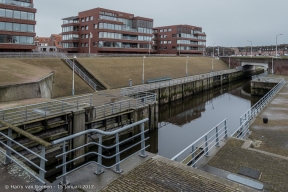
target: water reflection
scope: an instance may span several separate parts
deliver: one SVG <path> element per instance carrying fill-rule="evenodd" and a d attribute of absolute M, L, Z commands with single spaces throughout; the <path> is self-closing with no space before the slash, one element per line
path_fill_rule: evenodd
<path fill-rule="evenodd" d="M 205 133 L 224 119 L 227 118 L 228 126 L 228 134 L 232 134 L 240 125 L 240 116 L 250 108 L 259 98 L 251 98 L 250 93 L 250 81 L 246 80 L 217 88 L 194 96 L 185 98 L 166 105 L 159 106 L 159 129 L 150 133 L 150 143 L 151 147 L 148 150 L 153 153 L 156 153 L 167 158 L 171 158 Z M 153 139 L 158 138 L 158 142 L 154 142 Z M 154 146 L 151 144 L 158 144 L 158 146 Z"/>

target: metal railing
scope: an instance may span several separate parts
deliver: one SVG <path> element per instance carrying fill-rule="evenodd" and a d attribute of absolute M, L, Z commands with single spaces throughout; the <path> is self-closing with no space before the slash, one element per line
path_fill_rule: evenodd
<path fill-rule="evenodd" d="M 0 58 L 61 58 L 62 54 L 63 53 L 53 52 L 28 52 L 8 52 L 4 53 L 0 53 Z"/>
<path fill-rule="evenodd" d="M 31 3 L 19 1 L 11 0 L 0 0 L 0 3 L 11 5 L 21 6 L 22 7 L 26 7 L 33 8 L 33 4 Z"/>
<path fill-rule="evenodd" d="M 240 117 L 240 127 L 230 136 L 239 138 L 244 138 L 247 132 L 248 133 L 249 131 L 250 121 L 259 113 L 262 111 L 262 110 L 270 101 L 280 90 L 285 84 L 285 83 L 284 79 L 280 79 L 282 80 L 275 86 L 265 95 L 255 104 L 247 111 Z"/>
<path fill-rule="evenodd" d="M 74 67 L 74 71 L 82 78 L 86 81 L 88 85 L 90 85 L 96 92 L 97 85 L 83 72 L 70 60 L 67 56 L 63 53 L 61 57 L 73 70 L 73 65 Z"/>
<path fill-rule="evenodd" d="M 76 109 L 85 107 L 92 106 L 92 94 L 87 94 L 89 95 L 75 96 L 73 97 L 56 100 L 51 100 L 51 101 L 34 104 L 17 107 L 13 108 L 9 108 L 4 110 L 0 110 L 0 119 L 7 122 L 15 124 L 15 123 L 19 123 L 39 118 L 46 118 L 46 117 L 58 114 Z"/>
<path fill-rule="evenodd" d="M 243 69 L 241 68 L 237 68 L 239 69 L 235 69 L 220 71 L 208 73 L 197 75 L 181 78 L 171 80 L 167 81 L 160 82 L 148 84 L 140 85 L 131 87 L 123 88 L 121 90 L 121 94 L 124 96 L 129 96 L 134 94 L 138 92 L 145 92 L 150 91 L 161 88 L 168 87 L 181 84 L 195 81 L 203 79 L 221 75 L 227 74 L 235 72 L 240 71 Z"/>
<path fill-rule="evenodd" d="M 209 151 L 216 147 L 220 146 L 220 140 L 222 140 L 225 136 L 227 139 L 228 135 L 227 119 L 224 119 L 224 120 L 210 130 L 201 137 L 187 147 L 170 160 L 177 161 L 177 158 L 182 157 L 183 157 L 184 153 L 188 153 L 187 152 L 190 148 L 191 150 L 190 154 L 186 157 L 182 158 L 181 163 L 188 165 L 191 165 L 192 167 L 196 167 L 196 163 L 203 157 L 205 156 L 209 156 Z"/>
<path fill-rule="evenodd" d="M 132 96 L 131 94 L 132 99 L 123 100 L 118 102 L 115 102 L 99 106 L 95 107 L 94 113 L 93 115 L 94 119 L 97 119 L 112 115 L 118 113 L 132 109 L 137 109 L 150 104 L 154 104 L 156 101 L 156 94 L 152 93 L 139 93 L 139 94 Z"/>
<path fill-rule="evenodd" d="M 2 132 L 0 132 L 1 139 L 0 142 L 2 148 L 0 152 L 6 157 L 5 160 L 5 164 L 9 164 L 13 162 L 15 163 L 27 172 L 33 177 L 37 180 L 43 184 L 47 183 L 45 181 L 45 173 L 47 172 L 45 169 L 45 162 L 49 161 L 45 158 L 45 151 L 47 147 L 51 146 L 51 144 L 39 138 L 37 138 L 31 134 L 19 128 L 0 120 L 0 124 L 4 124 L 3 125 L 8 127 L 7 134 L 7 135 Z M 39 143 L 41 146 L 41 150 L 40 154 L 34 152 L 13 139 L 12 134 L 12 130 L 34 141 Z M 20 147 L 22 151 L 23 150 L 24 150 L 26 154 L 30 154 L 34 156 L 38 159 L 40 160 L 40 165 L 38 165 L 33 162 L 19 152 L 15 150 L 15 147 Z M 39 171 L 39 175 L 35 174 L 32 170 L 28 169 L 22 162 L 20 162 L 19 158 L 23 159 L 25 163 L 29 164 L 30 166 L 35 168 Z M 2 149 L 5 149 L 6 151 L 5 153 Z M 6 143 L 3 141 L 6 140 Z"/>
<path fill-rule="evenodd" d="M 144 130 L 144 123 L 150 120 L 147 118 L 132 124 L 125 126 L 122 128 L 109 132 L 102 131 L 97 129 L 91 129 L 84 131 L 53 141 L 52 144 L 56 144 L 63 143 L 62 147 L 63 151 L 62 153 L 56 156 L 56 158 L 62 158 L 62 164 L 56 166 L 56 169 L 62 168 L 62 175 L 58 176 L 57 179 L 61 178 L 63 179 L 62 184 L 67 184 L 66 176 L 71 173 L 91 163 L 97 164 L 97 169 L 95 174 L 100 174 L 104 172 L 103 168 L 109 169 L 115 166 L 115 173 L 121 173 L 120 164 L 127 159 L 140 151 L 140 157 L 146 157 L 145 149 L 150 146 L 145 146 L 145 141 L 149 139 L 149 137 L 145 138 L 145 132 L 150 130 Z M 84 135 L 88 134 L 98 134 L 98 142 L 89 142 L 83 145 L 73 149 L 66 151 L 66 142 L 75 138 Z M 75 161 L 76 161 L 89 155 L 97 155 L 97 161 L 90 161 L 78 167 L 71 170 L 67 171 L 67 166 Z M 91 151 L 84 154 L 80 156 L 67 161 L 66 156 L 78 150 L 89 146 L 93 146 L 93 145 L 98 147 L 98 151 Z M 136 134 L 135 135 L 124 140 L 120 141 L 119 136 L 121 132 L 125 131 L 139 125 L 140 125 L 141 129 L 140 133 Z M 102 137 L 105 136 L 115 136 L 116 143 L 110 146 L 106 146 L 102 145 Z M 141 149 L 134 153 L 123 159 L 121 159 L 119 155 L 134 147 L 141 144 Z M 140 137 L 140 141 L 135 143 L 124 149 L 120 149 L 120 145 L 137 137 Z M 102 158 L 106 159 L 110 159 L 114 158 L 116 160 L 115 164 L 110 166 L 106 166 L 102 164 Z M 115 154 L 109 156 L 103 155 L 102 151 L 103 147 L 106 150 L 115 149 Z"/>
<path fill-rule="evenodd" d="M 252 80 L 262 78 L 260 77 L 264 77 L 268 75 L 268 71 L 265 71 L 264 73 L 257 75 L 252 76 Z"/>

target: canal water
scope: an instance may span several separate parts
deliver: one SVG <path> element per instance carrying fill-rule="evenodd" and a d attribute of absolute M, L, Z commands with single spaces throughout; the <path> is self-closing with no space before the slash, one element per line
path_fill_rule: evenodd
<path fill-rule="evenodd" d="M 250 97 L 250 79 L 246 79 L 241 81 L 213 89 L 200 94 L 182 99 L 165 105 L 159 106 L 159 129 L 150 132 L 150 139 L 148 151 L 171 159 L 173 157 L 189 145 L 195 141 L 223 120 L 227 118 L 228 132 L 229 137 L 240 125 L 240 116 L 243 114 L 261 98 L 259 97 Z"/>

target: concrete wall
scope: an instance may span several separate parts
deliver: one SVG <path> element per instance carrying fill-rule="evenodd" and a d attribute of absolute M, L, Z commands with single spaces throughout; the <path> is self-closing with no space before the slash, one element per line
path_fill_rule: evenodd
<path fill-rule="evenodd" d="M 54 74 L 53 72 L 37 82 L 26 83 L 24 84 L 10 85 L 0 86 L 0 102 L 4 102 L 11 101 L 27 99 L 36 98 L 51 98 L 52 96 L 53 85 L 54 79 Z"/>
<path fill-rule="evenodd" d="M 235 72 L 233 73 L 216 76 L 213 77 L 200 79 L 195 81 L 167 87 L 158 89 L 158 90 L 153 91 L 158 94 L 158 101 L 160 105 L 161 105 L 184 98 L 185 97 L 205 91 L 210 89 L 233 81 L 242 78 L 244 72 L 240 71 L 239 72 Z"/>

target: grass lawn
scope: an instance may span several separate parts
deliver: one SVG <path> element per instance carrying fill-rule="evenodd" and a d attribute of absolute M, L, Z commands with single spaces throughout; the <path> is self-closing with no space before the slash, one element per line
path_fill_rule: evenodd
<path fill-rule="evenodd" d="M 129 79 L 132 79 L 133 85 L 142 84 L 142 79 L 143 57 L 100 57 L 98 58 L 76 58 L 80 63 L 98 79 L 102 82 L 109 88 L 118 88 L 128 86 Z M 145 73 L 145 83 L 147 79 L 163 77 L 170 76 L 168 77 L 175 78 L 184 77 L 186 74 L 186 57 L 146 57 L 144 61 L 145 65 L 144 69 Z M 202 74 L 203 73 L 211 72 L 212 68 L 212 59 L 204 57 L 188 57 L 188 62 L 187 66 L 188 70 L 188 75 Z M 215 71 L 228 69 L 227 64 L 220 60 L 214 58 L 214 69 Z"/>

